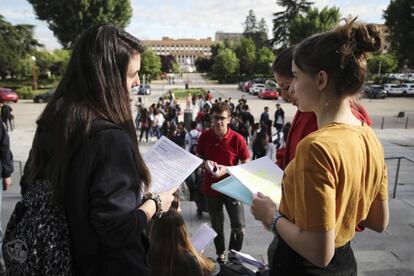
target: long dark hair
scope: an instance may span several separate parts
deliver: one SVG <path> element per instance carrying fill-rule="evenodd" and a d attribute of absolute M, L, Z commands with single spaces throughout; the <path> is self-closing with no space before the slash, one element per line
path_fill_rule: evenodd
<path fill-rule="evenodd" d="M 198 253 L 191 243 L 185 224 L 184 220 L 180 214 L 175 209 L 170 209 L 167 212 L 163 213 L 162 217 L 154 222 L 151 231 L 151 244 L 150 255 L 152 264 L 157 264 L 152 267 L 152 275 L 157 276 L 171 276 L 174 270 L 174 266 L 179 264 L 180 259 L 184 259 L 184 254 L 188 253 L 195 257 L 201 268 L 203 275 L 207 275 L 214 270 L 214 264 L 212 261 Z"/>
<path fill-rule="evenodd" d="M 104 24 L 89 28 L 81 36 L 75 46 L 66 71 L 54 94 L 37 121 L 38 126 L 33 142 L 30 160 L 29 179 L 34 180 L 41 178 L 49 180 L 57 203 L 63 203 L 63 197 L 65 186 L 65 177 L 72 158 L 79 146 L 87 143 L 92 131 L 92 123 L 95 119 L 100 118 L 110 122 L 125 131 L 131 139 L 133 146 L 138 172 L 145 189 L 150 186 L 150 176 L 147 168 L 139 152 L 136 134 L 133 122 L 129 95 L 126 78 L 130 59 L 133 55 L 142 53 L 144 49 L 142 44 L 139 40 L 120 28 L 109 24 Z"/>

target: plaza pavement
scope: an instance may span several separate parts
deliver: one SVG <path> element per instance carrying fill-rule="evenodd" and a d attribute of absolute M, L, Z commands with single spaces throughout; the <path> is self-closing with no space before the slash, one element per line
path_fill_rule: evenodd
<path fill-rule="evenodd" d="M 357 234 L 352 243 L 358 264 L 359 275 L 373 275 L 378 276 L 385 275 L 414 275 L 414 163 L 403 160 L 400 167 L 397 195 L 395 199 L 390 198 L 390 223 L 385 233 L 379 234 L 369 230 Z M 45 105 L 33 104 L 28 101 L 23 101 L 13 105 L 17 129 L 10 132 L 11 146 L 15 160 L 25 162 L 30 149 L 35 129 L 35 120 Z M 384 130 L 374 129 L 383 144 L 386 157 L 406 156 L 414 161 L 414 129 L 389 128 Z M 257 258 L 267 260 L 266 252 L 273 235 L 264 229 L 261 224 L 254 220 L 247 206 L 245 207 L 246 227 L 246 234 L 242 252 L 248 253 Z M 18 184 L 20 179 L 19 167 L 17 162 L 13 178 L 13 187 L 4 193 L 2 209 L 2 224 L 4 229 L 16 202 L 20 199 L 20 189 Z M 194 202 L 182 201 L 183 215 L 190 233 L 194 233 L 201 223 L 210 221 L 205 212 L 201 220 L 197 218 Z M 235 86 L 221 86 L 216 84 L 203 82 L 201 78 L 191 82 L 212 87 L 213 96 L 230 96 L 237 100 Z M 392 196 L 397 160 L 387 160 L 389 179 L 389 194 Z M 153 85 L 154 94 L 147 98 L 148 103 L 156 98 L 169 87 L 161 83 Z M 391 115 L 402 106 L 389 107 L 390 101 L 378 103 L 387 107 L 380 112 Z M 252 108 L 257 118 L 263 108 L 263 102 L 255 102 L 251 100 Z M 284 106 L 288 120 L 293 116 L 295 109 L 284 103 Z M 212 242 L 205 251 L 205 255 L 215 257 L 214 246 Z M 140 144 L 140 151 L 145 154 L 153 143 Z M 226 214 L 225 224 L 226 236 L 226 243 L 228 243 L 229 233 L 229 222 Z M 407 99 L 412 102 L 405 107 L 409 112 L 414 112 L 410 107 L 414 103 L 413 99 Z M 176 80 L 176 85 L 180 85 L 184 81 Z M 373 109 L 367 108 L 370 113 L 376 114 Z"/>

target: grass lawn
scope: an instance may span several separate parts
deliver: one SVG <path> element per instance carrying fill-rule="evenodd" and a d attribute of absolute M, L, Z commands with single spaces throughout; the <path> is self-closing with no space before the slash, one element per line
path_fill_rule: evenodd
<path fill-rule="evenodd" d="M 207 94 L 207 90 L 203 88 L 194 88 L 186 89 L 176 88 L 171 90 L 175 93 L 174 94 L 176 99 L 179 100 L 184 100 L 188 93 L 190 93 L 197 96 L 200 95 L 205 95 Z M 163 96 L 164 98 L 168 97 L 168 92 L 165 92 Z"/>

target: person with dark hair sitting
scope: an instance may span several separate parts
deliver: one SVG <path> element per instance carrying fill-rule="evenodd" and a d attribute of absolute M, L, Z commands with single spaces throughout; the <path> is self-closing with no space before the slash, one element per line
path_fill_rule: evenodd
<path fill-rule="evenodd" d="M 184 220 L 178 211 L 172 208 L 167 211 L 161 217 L 153 222 L 150 236 L 151 240 L 150 260 L 153 265 L 151 272 L 152 276 L 211 276 L 216 275 L 220 270 L 218 264 L 196 251 L 191 241 L 186 228 Z"/>

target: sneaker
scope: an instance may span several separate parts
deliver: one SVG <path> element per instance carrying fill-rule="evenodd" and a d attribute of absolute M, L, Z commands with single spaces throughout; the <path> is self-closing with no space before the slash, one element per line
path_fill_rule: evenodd
<path fill-rule="evenodd" d="M 216 260 L 219 264 L 223 264 L 226 263 L 226 258 L 224 254 L 221 254 L 220 256 L 219 254 Z"/>

